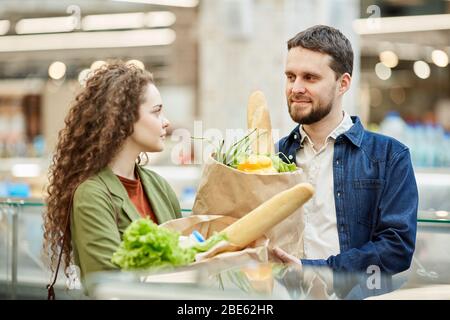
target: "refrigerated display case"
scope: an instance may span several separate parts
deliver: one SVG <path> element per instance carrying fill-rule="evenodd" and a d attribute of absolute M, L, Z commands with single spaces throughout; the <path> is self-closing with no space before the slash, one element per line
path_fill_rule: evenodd
<path fill-rule="evenodd" d="M 7 299 L 43 299 L 47 296 L 46 287 L 50 280 L 51 274 L 42 257 L 43 234 L 42 221 L 42 211 L 44 206 L 42 202 L 37 200 L 22 200 L 0 199 L 0 262 L 0 298 Z M 82 291 L 65 290 L 66 284 L 63 270 L 60 270 L 60 276 L 57 282 L 56 287 L 59 298 L 70 299 L 77 299 L 82 298 Z"/>
<path fill-rule="evenodd" d="M 51 276 L 48 269 L 41 258 L 43 236 L 42 221 L 43 203 L 39 200 L 29 199 L 25 200 L 0 198 L 0 297 L 7 298 L 30 298 L 45 299 L 46 295 L 45 287 Z M 450 241 L 450 170 L 428 171 L 416 171 L 416 176 L 419 192 L 418 230 L 416 249 L 410 269 L 395 276 L 394 280 L 396 287 L 411 288 L 419 286 L 434 284 L 450 284 L 450 252 L 447 245 Z M 65 290 L 67 283 L 62 271 L 56 286 L 57 296 L 61 299 L 86 299 L 81 289 L 75 287 L 70 290 Z M 184 209 L 184 215 L 189 215 L 189 209 Z"/>

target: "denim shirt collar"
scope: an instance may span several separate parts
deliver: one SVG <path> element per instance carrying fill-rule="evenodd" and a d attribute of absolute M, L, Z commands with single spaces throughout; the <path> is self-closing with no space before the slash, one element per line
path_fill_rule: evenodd
<path fill-rule="evenodd" d="M 343 118 L 337 127 L 331 132 L 329 134 L 324 141 L 328 141 L 329 139 L 336 140 L 337 137 L 346 132 L 353 126 L 353 122 L 350 116 L 344 110 L 343 114 Z M 308 143 L 312 144 L 312 141 L 304 129 L 304 125 L 300 125 L 299 129 L 300 137 L 300 144 L 303 145 L 305 138 L 308 142 Z"/>
<path fill-rule="evenodd" d="M 361 123 L 359 117 L 355 116 L 351 116 L 352 121 L 353 125 L 349 130 L 343 133 L 337 137 L 344 136 L 352 143 L 359 148 L 361 146 L 364 133 L 364 128 Z M 302 137 L 300 133 L 300 125 L 297 125 L 291 132 L 288 137 L 289 142 L 297 149 L 301 146 Z"/>
<path fill-rule="evenodd" d="M 347 137 L 349 141 L 353 143 L 356 147 L 360 148 L 361 146 L 364 135 L 364 128 L 358 116 L 351 116 L 351 118 L 354 124 L 349 130 L 344 133 L 343 132 L 343 136 Z"/>

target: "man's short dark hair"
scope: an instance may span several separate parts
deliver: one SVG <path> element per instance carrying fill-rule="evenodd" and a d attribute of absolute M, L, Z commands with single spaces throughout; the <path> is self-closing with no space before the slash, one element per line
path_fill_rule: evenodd
<path fill-rule="evenodd" d="M 288 50 L 296 47 L 300 47 L 314 51 L 316 51 L 330 55 L 332 57 L 332 61 L 330 64 L 330 68 L 335 72 L 338 77 L 345 73 L 352 75 L 353 65 L 353 52 L 350 41 L 338 30 L 332 27 L 323 25 L 317 25 L 300 32 L 287 42 Z"/>

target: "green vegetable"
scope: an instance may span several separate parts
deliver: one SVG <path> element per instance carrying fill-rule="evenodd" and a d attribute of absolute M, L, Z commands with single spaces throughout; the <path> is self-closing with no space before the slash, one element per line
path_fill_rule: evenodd
<path fill-rule="evenodd" d="M 278 153 L 278 154 L 270 156 L 271 160 L 272 160 L 273 166 L 278 172 L 287 172 L 296 171 L 297 169 L 296 164 L 289 161 L 283 153 Z M 287 163 L 280 159 L 279 155 L 281 155 L 289 162 Z"/>
<path fill-rule="evenodd" d="M 204 242 L 198 242 L 190 249 L 196 252 L 195 253 L 195 254 L 208 251 L 209 250 L 218 243 L 222 241 L 226 241 L 228 239 L 227 238 L 226 234 L 216 232 Z"/>
<path fill-rule="evenodd" d="M 239 164 L 249 157 L 251 155 L 251 151 L 250 147 L 253 141 L 261 135 L 261 134 L 257 137 L 251 137 L 256 132 L 256 128 L 249 133 L 241 139 L 236 142 L 229 147 L 228 150 L 224 150 L 225 141 L 221 140 L 218 147 L 215 147 L 214 155 L 214 159 L 217 161 L 235 169 L 237 169 Z M 298 170 L 295 163 L 291 163 L 283 153 L 280 152 L 276 154 L 266 154 L 272 160 L 273 166 L 278 172 L 290 172 Z M 204 140 L 214 146 L 214 144 L 211 140 L 201 137 L 190 137 L 193 139 Z M 278 155 L 284 156 L 285 161 L 281 160 Z"/>
<path fill-rule="evenodd" d="M 245 136 L 236 142 L 231 145 L 227 150 L 225 147 L 225 141 L 221 140 L 218 146 L 214 145 L 214 142 L 206 138 L 202 137 L 191 137 L 191 139 L 204 140 L 214 147 L 214 159 L 219 162 L 231 167 L 236 168 L 241 161 L 249 156 L 251 152 L 250 147 L 252 141 L 257 138 L 255 137 L 251 139 L 250 136 L 257 131 L 255 129 L 249 133 Z"/>
<path fill-rule="evenodd" d="M 162 227 L 159 227 L 149 219 L 138 219 L 130 224 L 124 232 L 123 239 L 118 249 L 113 255 L 111 261 L 123 269 L 127 270 L 157 268 L 181 266 L 189 264 L 195 261 L 195 254 L 206 251 L 222 240 L 226 240 L 225 235 L 221 234 L 215 234 L 206 241 L 187 248 L 182 248 L 179 244 L 179 233 Z"/>

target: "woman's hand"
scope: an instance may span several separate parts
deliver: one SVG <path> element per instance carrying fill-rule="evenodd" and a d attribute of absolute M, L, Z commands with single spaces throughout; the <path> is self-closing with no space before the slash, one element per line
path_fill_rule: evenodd
<path fill-rule="evenodd" d="M 199 262 L 208 258 L 211 258 L 218 254 L 225 252 L 232 251 L 237 251 L 235 250 L 239 249 L 232 245 L 227 241 L 226 240 L 222 240 L 216 244 L 210 249 L 208 251 L 196 254 L 195 259 L 196 262 Z"/>

